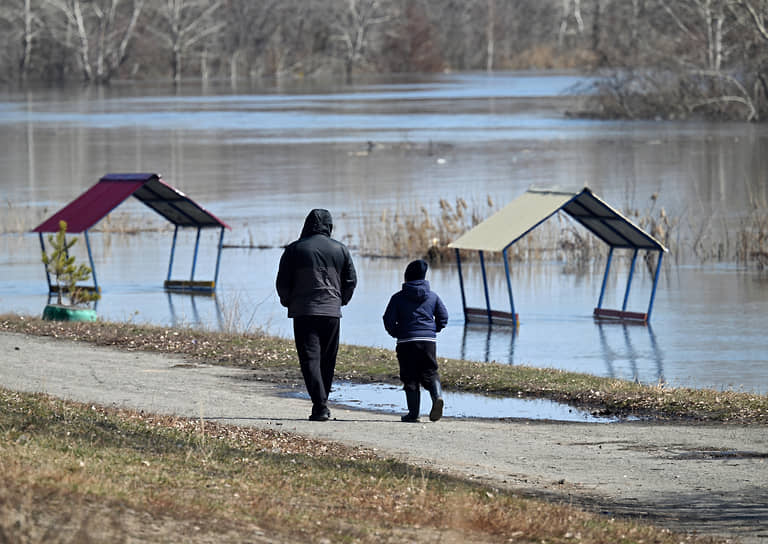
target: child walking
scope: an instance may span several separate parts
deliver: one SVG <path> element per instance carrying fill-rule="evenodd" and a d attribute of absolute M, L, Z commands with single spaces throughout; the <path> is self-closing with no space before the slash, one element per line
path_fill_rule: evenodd
<path fill-rule="evenodd" d="M 420 386 L 424 387 L 430 394 L 432 401 L 432 406 L 429 417 L 432 422 L 441 419 L 444 406 L 436 356 L 436 333 L 441 331 L 448 323 L 448 314 L 446 308 L 437 293 L 431 291 L 429 283 L 425 278 L 429 263 L 421 259 L 410 262 L 406 267 L 402 289 L 391 297 L 383 317 L 384 327 L 389 334 L 397 339 L 396 351 L 408 409 L 408 413 L 401 417 L 402 422 L 419 422 Z"/>

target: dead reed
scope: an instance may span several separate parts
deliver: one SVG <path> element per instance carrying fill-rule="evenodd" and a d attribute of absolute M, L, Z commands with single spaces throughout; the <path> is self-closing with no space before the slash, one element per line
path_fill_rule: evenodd
<path fill-rule="evenodd" d="M 753 266 L 760 270 L 764 270 L 768 264 L 768 209 L 756 209 L 751 212 L 748 218 L 742 221 L 741 228 L 737 236 L 736 253 L 737 259 L 739 263 L 749 266 Z"/>
<path fill-rule="evenodd" d="M 19 234 L 30 231 L 37 225 L 44 220 L 48 212 L 48 208 L 37 208 L 29 206 L 18 206 L 7 200 L 3 211 L 0 215 L 0 234 Z"/>
<path fill-rule="evenodd" d="M 385 210 L 375 219 L 367 220 L 363 229 L 361 252 L 367 256 L 407 258 L 424 258 L 434 264 L 454 261 L 454 250 L 448 248 L 448 244 L 499 210 L 494 200 L 489 194 L 484 203 L 470 207 L 464 198 L 457 197 L 454 205 L 446 199 L 440 199 L 436 212 L 430 212 L 426 205 L 415 204 L 410 208 L 402 207 L 395 211 Z M 565 213 L 559 212 L 554 219 L 545 222 L 508 248 L 509 259 L 516 262 L 550 260 L 564 262 L 567 271 L 579 270 L 592 263 L 602 261 L 607 253 L 607 246 L 595 236 Z M 663 207 L 657 207 L 658 195 L 653 193 L 645 209 L 634 208 L 623 210 L 624 215 L 667 247 L 672 244 L 678 221 L 670 218 Z M 478 258 L 475 252 L 461 251 L 462 259 L 469 260 Z M 499 254 L 485 255 L 489 261 L 498 260 L 503 257 Z"/>
<path fill-rule="evenodd" d="M 364 218 L 360 247 L 362 253 L 367 256 L 394 257 L 426 256 L 433 264 L 453 255 L 446 245 L 464 232 L 478 224 L 495 210 L 493 199 L 488 195 L 485 207 L 474 206 L 471 211 L 464 198 L 458 197 L 453 205 L 447 199 L 440 199 L 437 213 L 430 213 L 426 206 L 416 204 L 411 207 L 402 207 L 394 211 L 387 209 L 383 210 L 377 218 Z"/>
<path fill-rule="evenodd" d="M 124 212 L 114 212 L 109 214 L 92 229 L 95 232 L 121 234 L 136 234 L 142 232 L 157 232 L 170 230 L 172 226 L 154 214 L 139 214 Z M 48 218 L 52 212 L 47 207 L 19 206 L 6 199 L 5 209 L 0 215 L 0 234 L 21 234 L 29 232 Z"/>

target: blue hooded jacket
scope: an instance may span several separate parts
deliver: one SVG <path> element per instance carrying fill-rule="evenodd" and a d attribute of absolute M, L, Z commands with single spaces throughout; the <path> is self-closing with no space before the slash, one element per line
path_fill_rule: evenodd
<path fill-rule="evenodd" d="M 437 332 L 441 331 L 448 323 L 448 312 L 439 296 L 434 292 L 430 290 L 429 282 L 423 278 L 403 283 L 402 290 L 394 294 L 391 298 L 383 316 L 384 326 L 388 333 L 400 342 L 419 340 L 434 341 Z"/>

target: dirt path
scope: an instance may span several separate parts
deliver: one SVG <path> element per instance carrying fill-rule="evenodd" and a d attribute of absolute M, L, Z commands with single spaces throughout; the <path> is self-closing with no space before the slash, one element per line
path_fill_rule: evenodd
<path fill-rule="evenodd" d="M 525 494 L 576 504 L 610 515 L 628 515 L 675 529 L 738 537 L 742 542 L 768 544 L 768 429 L 763 426 L 656 424 L 640 423 L 598 424 L 456 419 L 446 418 L 437 423 L 401 424 L 397 416 L 332 407 L 334 421 L 316 424 L 306 420 L 310 403 L 301 399 L 279 397 L 281 386 L 258 380 L 253 371 L 187 364 L 183 359 L 152 353 L 120 351 L 53 339 L 0 333 L 0 385 L 20 391 L 43 392 L 69 399 L 154 412 L 212 419 L 233 424 L 266 427 L 375 448 L 384 455 L 394 456 L 415 464 L 489 482 L 496 486 L 512 488 Z"/>

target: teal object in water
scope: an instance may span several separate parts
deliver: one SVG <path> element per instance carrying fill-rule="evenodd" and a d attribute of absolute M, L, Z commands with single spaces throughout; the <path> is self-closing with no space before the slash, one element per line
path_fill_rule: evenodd
<path fill-rule="evenodd" d="M 43 317 L 44 320 L 64 321 L 96 321 L 97 315 L 95 310 L 88 308 L 79 308 L 59 305 L 49 304 L 44 308 Z"/>

